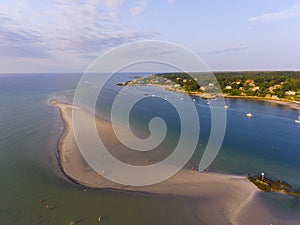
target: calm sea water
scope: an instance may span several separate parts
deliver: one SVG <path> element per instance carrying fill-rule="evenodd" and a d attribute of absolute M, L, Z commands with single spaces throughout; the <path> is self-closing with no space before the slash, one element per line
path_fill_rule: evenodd
<path fill-rule="evenodd" d="M 0 79 L 0 223 L 5 225 L 14 224 L 70 224 L 70 220 L 81 220 L 79 224 L 97 224 L 97 219 L 100 214 L 105 224 L 189 224 L 189 220 L 197 218 L 190 209 L 196 204 L 193 200 L 187 201 L 180 198 L 155 196 L 86 189 L 76 186 L 65 179 L 58 168 L 55 154 L 57 141 L 62 131 L 62 125 L 57 109 L 48 105 L 48 99 L 57 98 L 67 101 L 72 101 L 73 94 L 81 74 L 1 74 Z M 299 112 L 288 108 L 265 102 L 236 100 L 225 100 L 229 106 L 228 113 L 227 131 L 222 149 L 210 168 L 221 172 L 242 175 L 264 171 L 268 176 L 285 180 L 295 186 L 300 188 L 300 129 L 300 125 L 294 124 L 294 119 L 298 117 Z M 138 105 L 133 111 L 137 121 L 136 126 L 143 131 L 147 125 L 142 121 L 149 119 L 154 114 L 167 118 L 176 138 L 176 121 L 178 117 L 170 105 L 161 103 L 160 99 L 148 98 Z M 267 207 L 279 213 L 286 214 L 293 216 L 300 212 L 300 201 L 291 197 L 272 194 L 266 194 L 261 197 Z M 209 107 L 204 100 L 196 99 L 196 106 L 200 115 L 201 131 L 198 152 L 188 164 L 190 166 L 198 162 L 201 153 L 209 135 L 210 114 Z M 103 117 L 108 117 L 111 102 L 120 87 L 116 87 L 114 83 L 129 79 L 130 74 L 122 74 L 111 81 L 101 95 L 97 110 Z M 154 86 L 147 94 L 155 94 L 171 98 L 175 95 Z M 249 112 L 253 113 L 254 117 L 250 119 L 244 115 Z M 54 210 L 46 209 L 45 204 L 53 206 Z M 129 87 L 138 92 L 142 90 L 137 87 Z M 179 99 L 185 97 L 178 94 L 179 101 L 185 101 Z M 40 203 L 41 198 L 45 199 L 44 204 Z"/>

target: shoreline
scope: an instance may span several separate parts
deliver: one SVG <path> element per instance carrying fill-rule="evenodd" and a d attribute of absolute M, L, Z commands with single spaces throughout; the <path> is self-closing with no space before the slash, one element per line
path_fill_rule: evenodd
<path fill-rule="evenodd" d="M 83 185 L 71 176 L 65 172 L 61 159 L 60 143 L 64 138 L 65 133 L 67 124 L 62 115 L 62 112 L 60 107 L 56 107 L 59 113 L 60 118 L 62 121 L 62 132 L 56 144 L 56 152 L 55 156 L 57 160 L 58 166 L 60 170 L 67 180 L 77 185 L 85 187 Z M 56 101 L 57 102 L 60 102 L 64 104 L 69 104 L 69 103 L 53 100 L 49 100 L 48 103 L 49 106 L 55 106 Z"/>
<path fill-rule="evenodd" d="M 286 106 L 292 109 L 300 111 L 300 102 L 298 101 L 291 100 L 285 99 L 277 99 L 265 97 L 251 96 L 233 96 L 225 94 L 221 94 L 223 95 L 219 96 L 225 99 L 237 99 L 246 100 L 261 101 L 273 103 L 284 106 Z M 132 85 L 131 84 L 129 85 L 123 85 L 126 86 L 150 86 L 159 87 L 165 90 L 169 91 L 190 96 L 195 96 L 204 99 L 213 99 L 219 97 L 217 96 L 213 96 L 195 92 L 189 92 L 181 90 L 177 90 L 173 88 L 171 88 L 167 85 L 154 84 L 140 85 L 136 84 Z"/>
<path fill-rule="evenodd" d="M 291 101 L 280 99 L 276 100 L 278 99 L 266 98 L 262 97 L 246 96 L 223 96 L 223 98 L 234 99 L 244 100 L 261 101 L 266 102 L 273 103 L 284 106 L 288 107 L 292 109 L 300 111 L 300 102 L 295 101 Z"/>
<path fill-rule="evenodd" d="M 197 172 L 184 168 L 175 175 L 167 180 L 158 184 L 141 187 L 126 186 L 113 183 L 100 176 L 87 165 L 81 155 L 77 147 L 72 129 L 72 109 L 81 110 L 84 116 L 91 116 L 90 113 L 82 109 L 60 101 L 50 100 L 49 104 L 58 108 L 63 124 L 63 132 L 57 144 L 58 162 L 60 169 L 66 178 L 77 185 L 88 188 L 121 191 L 125 193 L 129 192 L 167 196 L 174 196 L 197 199 L 199 207 L 194 208 L 196 214 L 202 215 L 200 219 L 203 223 L 212 224 L 235 224 L 239 221 L 244 221 L 248 214 L 248 208 L 255 212 L 255 207 L 261 208 L 264 217 L 259 219 L 270 224 L 270 221 L 279 221 L 261 205 L 253 200 L 259 191 L 246 177 L 220 174 L 213 172 Z M 96 121 L 100 123 L 106 128 L 110 123 L 97 117 Z"/>

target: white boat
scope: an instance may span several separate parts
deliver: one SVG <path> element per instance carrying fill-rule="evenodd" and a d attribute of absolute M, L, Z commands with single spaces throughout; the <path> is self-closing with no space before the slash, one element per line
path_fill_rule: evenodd
<path fill-rule="evenodd" d="M 296 123 L 300 124 L 300 114 L 298 118 L 298 119 L 295 120 L 295 124 Z"/>
<path fill-rule="evenodd" d="M 253 117 L 253 114 L 249 113 L 247 113 L 246 116 L 249 117 Z"/>
<path fill-rule="evenodd" d="M 224 106 L 225 110 L 226 109 L 230 107 L 227 105 Z"/>

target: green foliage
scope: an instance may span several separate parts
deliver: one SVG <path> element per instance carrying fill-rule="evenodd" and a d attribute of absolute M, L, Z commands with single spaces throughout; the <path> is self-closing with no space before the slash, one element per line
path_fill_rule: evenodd
<path fill-rule="evenodd" d="M 298 93 L 293 97 L 285 95 L 287 91 L 291 91 L 300 92 L 300 71 L 285 71 L 259 72 L 255 71 L 251 72 L 245 71 L 246 72 L 215 72 L 216 81 L 211 74 L 203 73 L 192 73 L 193 77 L 197 77 L 197 83 L 188 73 L 171 73 L 157 74 L 157 76 L 161 76 L 167 79 L 171 80 L 175 83 L 180 85 L 184 90 L 189 91 L 199 91 L 199 87 L 206 87 L 206 92 L 213 92 L 211 86 L 217 87 L 219 82 L 220 89 L 222 89 L 223 93 L 234 96 L 238 96 L 242 94 L 246 96 L 252 96 L 265 97 L 269 94 L 271 96 L 277 96 L 280 98 L 285 98 L 289 99 L 300 100 Z M 227 86 L 231 86 L 231 89 L 226 89 Z M 255 82 L 246 82 L 247 80 L 253 81 Z"/>
<path fill-rule="evenodd" d="M 200 73 L 167 73 L 157 74 L 144 78 L 137 77 L 137 79 L 120 85 L 168 85 L 172 90 L 172 86 L 179 85 L 174 89 L 191 93 L 204 93 L 216 95 L 224 93 L 230 96 L 241 96 L 277 98 L 289 100 L 296 100 L 300 101 L 300 71 L 277 71 L 267 72 L 269 71 L 261 72 L 255 71 L 249 72 L 247 71 L 243 72 L 214 72 L 215 77 L 210 73 L 198 72 Z M 292 95 L 287 95 L 288 91 L 296 92 Z"/>

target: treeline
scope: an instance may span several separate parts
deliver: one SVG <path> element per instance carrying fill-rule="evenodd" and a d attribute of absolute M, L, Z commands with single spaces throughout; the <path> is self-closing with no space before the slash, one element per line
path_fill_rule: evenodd
<path fill-rule="evenodd" d="M 257 96 L 261 97 L 276 96 L 279 98 L 291 98 L 300 99 L 300 71 L 253 71 L 251 72 L 245 71 L 239 72 L 215 72 L 210 74 L 206 73 L 192 73 L 193 79 L 188 73 L 172 73 L 156 74 L 170 80 L 175 83 L 180 85 L 185 91 L 189 91 L 200 92 L 204 90 L 206 91 L 210 89 L 215 88 L 219 85 L 223 93 L 230 95 L 237 96 L 241 95 L 248 96 Z"/>
<path fill-rule="evenodd" d="M 255 84 L 259 85 L 263 87 L 268 87 L 280 84 L 283 82 L 288 82 L 290 86 L 286 85 L 287 88 L 295 90 L 300 89 L 300 72 L 296 71 L 275 71 L 273 72 L 220 72 L 214 73 L 217 78 L 219 83 L 221 87 L 231 83 L 237 80 L 241 80 L 243 81 L 250 80 L 248 79 L 254 80 Z"/>

